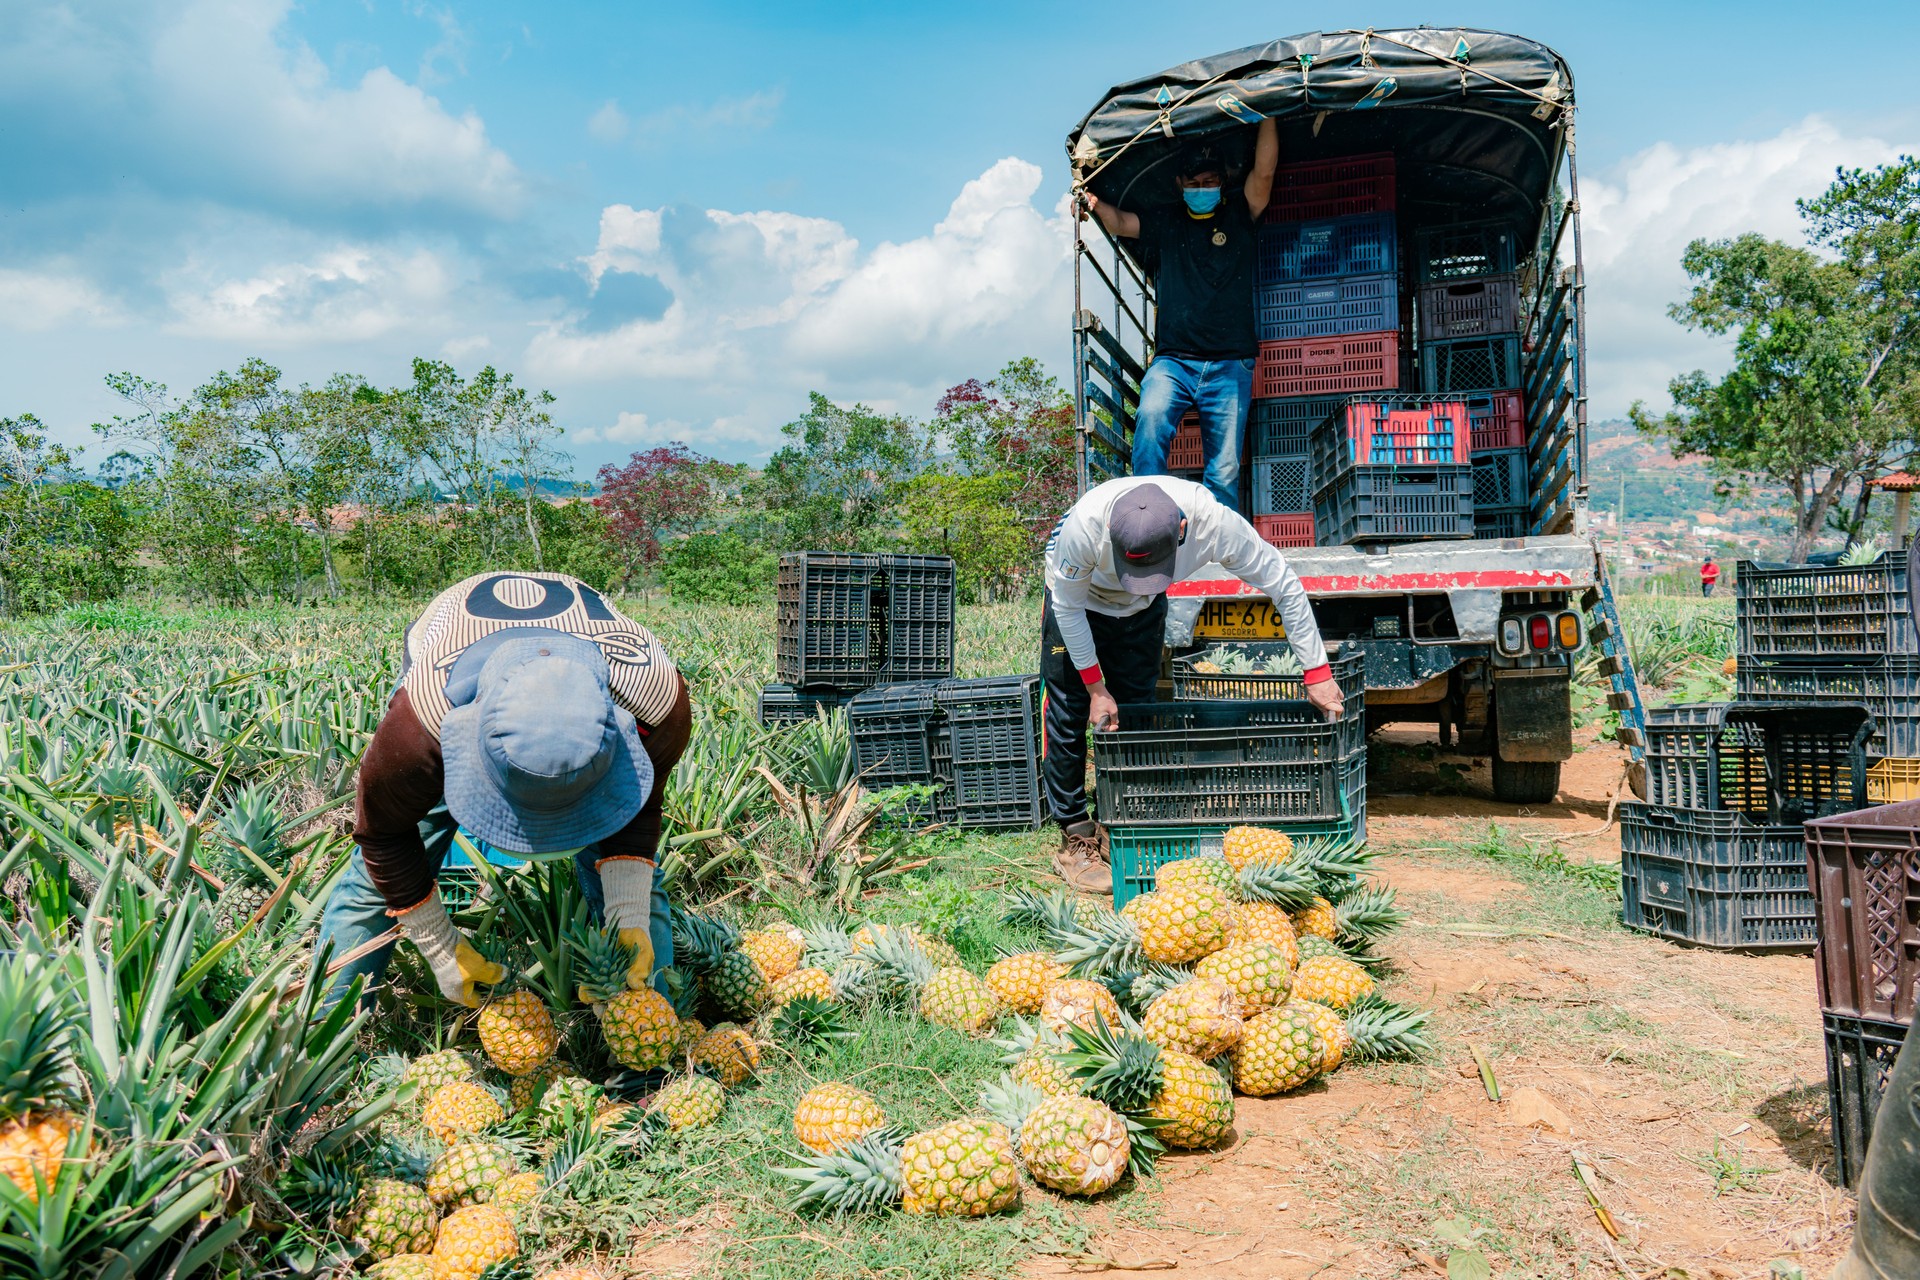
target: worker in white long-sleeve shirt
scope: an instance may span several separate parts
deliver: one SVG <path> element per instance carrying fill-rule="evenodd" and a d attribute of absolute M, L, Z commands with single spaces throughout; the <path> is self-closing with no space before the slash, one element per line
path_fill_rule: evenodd
<path fill-rule="evenodd" d="M 1117 727 L 1119 703 L 1153 702 L 1163 646 L 1167 586 L 1215 563 L 1271 598 L 1302 667 L 1307 699 L 1333 719 L 1342 712 L 1342 694 L 1333 680 L 1309 598 L 1295 573 L 1245 519 L 1216 500 L 1202 484 L 1163 476 L 1114 479 L 1090 489 L 1059 522 L 1046 548 L 1046 593 L 1042 624 L 1042 672 L 1046 696 L 1043 776 L 1051 813 L 1064 832 L 1054 867 L 1076 890 L 1111 893 L 1104 833 L 1088 815 L 1085 782 L 1088 725 Z"/>

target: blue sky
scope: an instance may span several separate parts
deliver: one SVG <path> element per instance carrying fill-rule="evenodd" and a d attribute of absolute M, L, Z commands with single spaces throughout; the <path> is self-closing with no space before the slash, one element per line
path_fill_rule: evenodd
<path fill-rule="evenodd" d="M 1198 56 L 1313 27 L 1429 22 L 1511 29 L 1554 44 L 1575 68 L 1591 251 L 1594 410 L 1604 416 L 1718 354 L 1662 317 L 1682 283 L 1673 261 L 1686 238 L 1754 228 L 1791 235 L 1793 196 L 1817 190 L 1835 163 L 1872 163 L 1915 148 L 1920 116 L 1892 34 L 1911 27 L 1910 11 L 1887 4 L 1826 5 L 1816 32 L 1803 5 L 1484 5 L 1401 13 L 1354 5 L 1023 5 L 350 3 L 295 6 L 274 0 L 15 0 L 0 7 L 0 414 L 34 411 L 72 442 L 116 408 L 100 378 L 128 368 L 183 390 L 255 353 L 310 381 L 344 368 L 395 383 L 415 354 L 501 367 L 554 392 L 579 470 L 675 437 L 727 458 L 762 457 L 811 390 L 925 414 L 942 387 L 1029 351 L 1065 374 L 1064 134 L 1108 85 Z"/>

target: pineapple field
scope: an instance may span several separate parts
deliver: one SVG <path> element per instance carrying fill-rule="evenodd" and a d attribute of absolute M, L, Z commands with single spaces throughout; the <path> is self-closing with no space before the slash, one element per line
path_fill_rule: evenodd
<path fill-rule="evenodd" d="M 660 867 L 674 904 L 674 962 L 659 990 L 628 990 L 632 952 L 593 924 L 567 858 L 494 866 L 469 845 L 441 876 L 460 926 L 509 975 L 472 1011 L 447 1003 L 409 945 L 369 1004 L 327 1002 L 311 946 L 322 903 L 350 857 L 353 771 L 393 688 L 405 611 L 179 614 L 104 607 L 0 631 L 0 1276 L 610 1280 L 637 1276 L 962 1277 L 1165 1271 L 1204 1276 L 1815 1276 L 1844 1243 L 1851 1210 L 1824 1167 L 1824 1076 L 1809 960 L 1689 952 L 1621 930 L 1607 805 L 1621 759 L 1590 725 L 1557 804 L 1518 814 L 1461 767 L 1437 796 L 1419 769 L 1450 767 L 1390 729 L 1376 750 L 1366 847 L 1236 828 L 1218 856 L 1175 861 L 1122 910 L 1055 890 L 1048 834 L 914 830 L 912 792 L 863 793 L 842 718 L 763 730 L 754 707 L 774 664 L 769 608 L 691 608 L 636 599 L 621 606 L 660 635 L 694 690 L 695 732 L 667 790 Z M 1038 605 L 962 608 L 956 674 L 985 677 L 1034 667 Z"/>

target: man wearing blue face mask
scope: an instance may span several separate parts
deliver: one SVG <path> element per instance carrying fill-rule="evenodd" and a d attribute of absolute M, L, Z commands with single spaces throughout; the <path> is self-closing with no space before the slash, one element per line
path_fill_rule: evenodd
<path fill-rule="evenodd" d="M 1197 409 L 1205 458 L 1204 484 L 1217 500 L 1238 513 L 1241 442 L 1247 417 L 1258 345 L 1254 290 L 1257 224 L 1270 199 L 1278 158 L 1277 129 L 1270 118 L 1258 124 L 1254 161 L 1239 191 L 1227 190 L 1225 166 L 1212 146 L 1195 145 L 1180 155 L 1177 204 L 1129 212 L 1104 203 L 1088 190 L 1083 203 L 1114 236 L 1138 239 L 1154 251 L 1157 312 L 1153 358 L 1142 381 L 1132 448 L 1133 475 L 1167 474 L 1167 453 L 1182 417 Z"/>

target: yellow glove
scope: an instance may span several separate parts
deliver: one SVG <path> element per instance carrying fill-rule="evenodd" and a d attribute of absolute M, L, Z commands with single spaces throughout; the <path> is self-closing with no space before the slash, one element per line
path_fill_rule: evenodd
<path fill-rule="evenodd" d="M 468 1008 L 479 1007 L 477 985 L 495 985 L 505 978 L 505 968 L 484 958 L 452 924 L 436 886 L 427 898 L 412 908 L 396 914 L 402 932 L 415 945 L 432 971 L 444 997 Z"/>
<path fill-rule="evenodd" d="M 615 929 L 620 943 L 634 950 L 634 958 L 627 975 L 628 989 L 641 990 L 649 985 L 654 971 L 655 957 L 649 929 L 653 865 L 639 858 L 620 857 L 602 860 L 597 865 L 603 883 L 605 922 Z"/>

